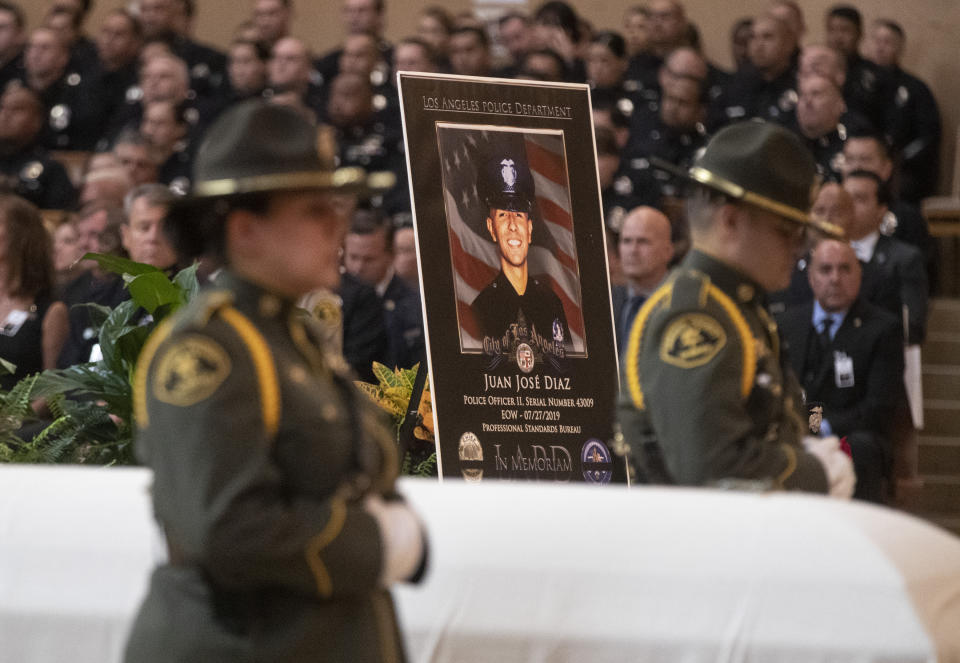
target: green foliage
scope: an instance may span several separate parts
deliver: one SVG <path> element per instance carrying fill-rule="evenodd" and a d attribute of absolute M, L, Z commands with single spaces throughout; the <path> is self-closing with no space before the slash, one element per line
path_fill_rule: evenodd
<path fill-rule="evenodd" d="M 418 369 L 418 364 L 410 369 L 390 368 L 375 361 L 372 366 L 372 371 L 379 384 L 371 384 L 360 381 L 355 382 L 358 388 L 370 398 L 376 405 L 390 414 L 397 438 L 405 419 Z M 406 451 L 401 466 L 401 474 L 425 477 L 437 476 L 436 453 L 433 428 L 432 401 L 428 380 L 424 386 L 418 410 L 413 443 Z"/>
<path fill-rule="evenodd" d="M 161 320 L 190 301 L 199 289 L 194 265 L 179 272 L 172 280 L 162 271 L 154 267 L 113 256 L 88 254 L 83 258 L 96 260 L 103 269 L 121 275 L 132 297 L 113 309 L 93 304 L 86 304 L 98 329 L 102 360 L 64 369 L 48 370 L 20 381 L 9 393 L 0 395 L 0 462 L 130 464 L 134 462 L 132 443 L 133 429 L 132 382 L 137 360 L 147 338 Z M 54 418 L 43 423 L 35 418 L 30 403 L 44 398 Z M 144 310 L 153 318 L 148 324 L 139 324 Z M 37 433 L 31 436 L 16 434 L 22 427 Z"/>

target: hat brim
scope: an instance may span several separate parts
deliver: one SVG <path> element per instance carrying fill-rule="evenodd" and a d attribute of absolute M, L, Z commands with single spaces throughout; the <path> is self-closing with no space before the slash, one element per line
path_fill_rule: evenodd
<path fill-rule="evenodd" d="M 811 227 L 829 237 L 837 239 L 845 239 L 845 232 L 841 227 L 804 211 L 748 190 L 699 166 L 693 166 L 687 171 L 657 157 L 651 157 L 649 162 L 657 168 L 669 172 L 686 180 L 706 186 L 731 197 L 770 211 L 787 220 Z"/>
<path fill-rule="evenodd" d="M 390 171 L 368 173 L 362 168 L 346 167 L 331 171 L 316 171 L 272 173 L 240 178 L 227 178 L 197 182 L 189 195 L 181 200 L 183 204 L 238 194 L 303 190 L 319 190 L 359 195 L 364 197 L 386 192 L 396 184 L 396 176 Z"/>

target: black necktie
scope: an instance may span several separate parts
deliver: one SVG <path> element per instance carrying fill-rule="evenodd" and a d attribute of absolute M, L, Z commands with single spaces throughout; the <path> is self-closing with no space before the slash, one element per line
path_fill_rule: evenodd
<path fill-rule="evenodd" d="M 831 344 L 832 339 L 830 333 L 834 321 L 832 315 L 828 315 L 821 321 L 821 330 L 819 335 L 822 348 L 828 348 Z"/>

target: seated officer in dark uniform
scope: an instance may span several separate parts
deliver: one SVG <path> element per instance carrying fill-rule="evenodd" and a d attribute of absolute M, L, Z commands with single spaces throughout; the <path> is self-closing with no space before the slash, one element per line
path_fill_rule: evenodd
<path fill-rule="evenodd" d="M 942 132 L 941 117 L 936 100 L 926 83 L 900 67 L 904 51 L 906 36 L 900 23 L 887 19 L 879 19 L 871 26 L 869 44 L 870 58 L 879 68 L 886 82 L 885 89 L 887 96 L 884 107 L 885 133 L 891 139 L 894 150 L 900 154 L 900 197 L 917 204 L 922 198 L 936 194 L 939 177 L 940 144 Z"/>
<path fill-rule="evenodd" d="M 141 91 L 137 88 L 138 78 L 138 66 L 137 57 L 142 44 L 142 31 L 138 19 L 124 9 L 116 9 L 107 14 L 100 26 L 96 41 L 98 60 L 97 74 L 104 101 L 104 116 L 108 118 L 126 103 L 129 96 L 136 96 Z"/>
<path fill-rule="evenodd" d="M 353 376 L 341 360 L 319 341 L 307 316 L 294 303 L 311 289 L 336 287 L 339 280 L 339 254 L 348 223 L 331 194 L 366 189 L 367 176 L 361 169 L 333 169 L 333 154 L 318 156 L 315 128 L 291 108 L 253 101 L 234 106 L 212 125 L 196 161 L 193 194 L 174 209 L 168 220 L 182 255 L 220 254 L 226 266 L 214 284 L 154 331 L 141 354 L 135 380 L 137 454 L 154 471 L 153 504 L 168 543 L 168 561 L 156 569 L 129 638 L 125 659 L 130 662 L 203 661 L 222 663 L 249 660 L 304 662 L 320 660 L 370 662 L 403 660 L 402 644 L 389 589 L 392 584 L 417 575 L 425 560 L 422 525 L 394 489 L 398 465 L 393 437 L 373 404 L 353 386 Z"/>
<path fill-rule="evenodd" d="M 552 290 L 548 281 L 536 278 L 529 274 L 528 257 L 534 224 L 535 192 L 533 178 L 524 158 L 516 158 L 509 154 L 499 154 L 489 159 L 478 183 L 480 195 L 488 210 L 486 228 L 498 250 L 501 269 L 497 277 L 478 294 L 471 306 L 481 332 L 486 337 L 500 340 L 513 324 L 525 324 L 529 330 L 550 341 L 566 344 L 570 339 L 569 329 L 561 301 Z"/>
<path fill-rule="evenodd" d="M 659 288 L 645 302 L 632 325 L 623 362 L 622 393 L 618 416 L 622 434 L 613 441 L 616 453 L 627 457 L 627 466 L 653 482 L 692 485 L 745 485 L 755 489 L 797 489 L 850 497 L 855 481 L 850 460 L 840 449 L 838 438 L 805 438 L 806 422 L 799 385 L 781 353 L 778 328 L 764 307 L 766 292 L 787 286 L 799 246 L 808 227 L 839 234 L 838 227 L 809 218 L 810 193 L 815 179 L 815 163 L 796 136 L 775 124 L 756 121 L 733 124 L 716 134 L 688 174 L 699 185 L 686 202 L 693 248 Z"/>
<path fill-rule="evenodd" d="M 40 96 L 17 81 L 11 81 L 0 98 L 0 189 L 14 192 L 28 200 L 42 209 L 66 209 L 72 206 L 76 198 L 76 191 L 64 167 L 52 158 L 38 143 L 38 137 L 44 125 L 46 116 Z"/>
<path fill-rule="evenodd" d="M 711 101 L 708 120 L 708 128 L 713 131 L 731 122 L 754 118 L 760 118 L 786 125 L 792 120 L 797 101 L 795 52 L 797 40 L 788 25 L 772 14 L 764 14 L 754 19 L 748 49 L 749 63 L 737 72 L 726 88 Z"/>
<path fill-rule="evenodd" d="M 69 61 L 69 50 L 53 30 L 41 27 L 32 31 L 25 51 L 23 80 L 24 84 L 37 92 L 43 101 L 48 115 L 48 120 L 41 138 L 42 144 L 49 149 L 60 150 L 92 150 L 97 140 L 104 120 L 102 98 L 94 76 L 85 75 L 67 68 Z"/>
<path fill-rule="evenodd" d="M 847 61 L 846 76 L 843 88 L 843 96 L 850 110 L 867 118 L 875 130 L 884 127 L 888 96 L 887 90 L 889 82 L 878 66 L 860 55 L 860 43 L 862 35 L 862 19 L 860 11 L 854 6 L 847 4 L 838 4 L 830 8 L 825 17 L 826 38 L 827 44 L 843 54 Z"/>
<path fill-rule="evenodd" d="M 655 160 L 664 161 L 685 170 L 692 164 L 695 154 L 704 146 L 707 138 L 703 122 L 705 113 L 703 82 L 687 77 L 666 76 L 662 79 L 661 100 L 658 111 L 654 113 L 644 110 L 638 111 L 633 120 L 630 141 L 624 150 L 625 160 L 636 178 L 651 182 L 662 196 L 675 197 L 680 196 L 683 180 L 667 170 L 655 168 Z"/>
<path fill-rule="evenodd" d="M 25 38 L 24 32 L 26 24 L 24 12 L 17 3 L 0 0 L 0 89 L 3 89 L 10 80 L 23 77 L 23 54 Z"/>
<path fill-rule="evenodd" d="M 811 74 L 800 78 L 798 89 L 798 98 L 795 131 L 805 140 L 805 144 L 815 158 L 818 173 L 824 180 L 837 181 L 841 178 L 843 144 L 847 137 L 846 127 L 840 122 L 845 108 L 841 91 L 832 79 L 816 74 Z"/>

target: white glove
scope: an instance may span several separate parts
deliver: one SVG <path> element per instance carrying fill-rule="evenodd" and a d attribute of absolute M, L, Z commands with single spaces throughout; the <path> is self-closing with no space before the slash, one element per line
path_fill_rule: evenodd
<path fill-rule="evenodd" d="M 856 483 L 856 477 L 851 459 L 845 452 L 840 449 L 838 436 L 821 437 L 805 436 L 803 440 L 804 446 L 809 453 L 817 458 L 823 466 L 827 477 L 829 488 L 828 492 L 830 496 L 845 499 L 849 499 L 853 494 Z"/>
<path fill-rule="evenodd" d="M 416 570 L 423 556 L 423 548 L 422 525 L 412 510 L 403 502 L 386 502 L 378 495 L 368 495 L 364 500 L 364 508 L 377 522 L 379 528 L 384 560 L 381 572 L 381 582 L 385 588 L 395 583 L 409 578 Z"/>

